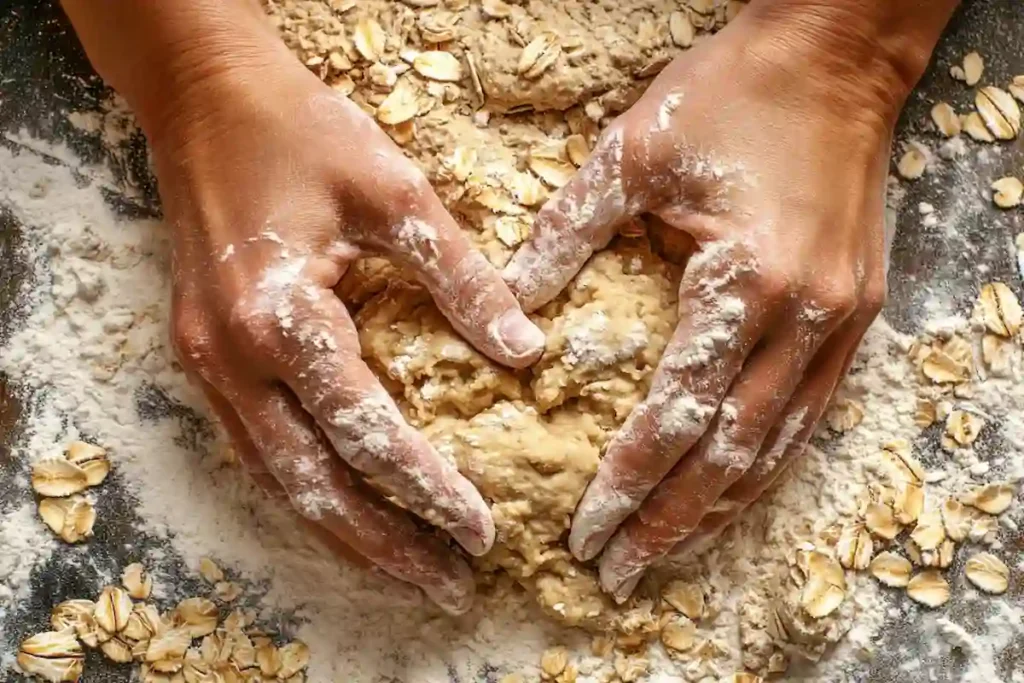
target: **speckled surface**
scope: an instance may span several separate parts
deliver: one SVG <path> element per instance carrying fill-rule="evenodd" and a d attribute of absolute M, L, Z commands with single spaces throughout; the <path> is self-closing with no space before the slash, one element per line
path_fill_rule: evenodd
<path fill-rule="evenodd" d="M 928 300 L 942 300 L 945 310 L 965 310 L 981 283 L 997 278 L 1022 291 L 1012 246 L 1013 237 L 1024 230 L 1024 211 L 998 212 L 984 199 L 991 180 L 1011 172 L 1020 173 L 1024 162 L 1024 137 L 986 156 L 958 169 L 946 166 L 907 187 L 898 215 L 898 227 L 889 277 L 890 299 L 885 316 L 901 331 L 913 331 L 929 313 Z M 126 214 L 157 214 L 156 188 L 146 172 L 144 140 L 134 140 L 127 161 L 107 155 L 97 141 L 74 130 L 65 117 L 69 111 L 96 109 L 105 89 L 89 67 L 55 3 L 37 0 L 7 0 L 0 21 L 0 132 L 25 128 L 34 136 L 64 141 L 83 159 L 112 161 L 117 174 L 142 190 L 142 200 L 109 195 L 111 203 Z M 89 595 L 101 574 L 113 575 L 155 545 L 167 548 L 166 540 L 138 537 L 131 498 L 120 492 L 115 475 L 100 493 L 104 513 L 98 520 L 95 538 L 84 548 L 61 547 L 33 576 L 33 599 L 26 605 L 0 605 L 0 647 L 6 648 L 45 625 L 50 606 L 64 599 Z M 919 139 L 934 148 L 937 139 L 929 130 L 928 110 L 936 101 L 947 100 L 959 110 L 968 110 L 974 93 L 948 76 L 948 68 L 967 51 L 978 48 L 986 58 L 985 82 L 1004 83 L 1024 70 L 1024 7 L 1019 0 L 973 0 L 962 6 L 938 49 L 931 68 L 912 97 L 900 125 L 896 148 L 909 139 Z M 920 608 L 910 605 L 886 629 L 875 661 L 847 674 L 845 680 L 914 683 L 958 681 L 959 662 L 947 662 L 931 676 L 927 667 L 901 671 L 900 665 L 923 658 L 928 646 L 920 629 Z M 19 433 L 19 404 L 0 374 L 0 515 L 28 493 L 12 483 L 20 464 L 12 462 L 9 449 Z M 0 341 L 5 337 L 15 307 L 15 285 L 25 271 L 12 257 L 20 232 L 9 213 L 0 205 Z M 197 443 L 203 440 L 205 427 L 186 411 L 155 392 L 143 393 L 138 398 L 141 414 L 174 415 L 189 424 Z M 130 681 L 129 668 L 110 665 L 91 652 L 83 681 Z M 948 608 L 951 617 L 968 625 L 984 618 L 984 612 L 955 599 Z M 1024 657 L 1024 643 L 1017 643 L 1000 655 L 1000 668 L 1006 677 Z M 162 569 L 168 575 L 188 576 L 177 557 L 167 551 Z M 934 205 L 938 225 L 926 228 L 917 207 L 921 201 Z M 179 590 L 185 592 L 198 589 L 183 577 Z M 0 674 L 0 683 L 11 683 L 19 677 Z M 1024 597 L 1018 592 L 1014 599 L 1024 605 Z M 985 446 L 998 451 L 1000 443 Z"/>

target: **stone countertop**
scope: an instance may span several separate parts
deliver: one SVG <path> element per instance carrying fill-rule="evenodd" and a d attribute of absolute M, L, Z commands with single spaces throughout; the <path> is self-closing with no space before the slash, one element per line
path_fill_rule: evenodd
<path fill-rule="evenodd" d="M 931 315 L 928 301 L 943 300 L 943 310 L 968 310 L 981 284 L 998 278 L 1023 294 L 1012 243 L 1015 235 L 1024 231 L 1024 211 L 998 212 L 987 199 L 988 184 L 995 178 L 1024 171 L 1024 137 L 987 155 L 976 155 L 977 146 L 971 146 L 970 163 L 944 164 L 917 182 L 900 184 L 905 191 L 897 213 L 897 230 L 889 276 L 890 299 L 884 314 L 897 329 L 910 333 Z M 137 189 L 129 199 L 111 191 L 109 202 L 128 216 L 160 214 L 154 184 L 147 171 L 144 140 L 132 140 L 127 154 L 111 155 L 94 136 L 87 136 L 67 122 L 68 112 L 96 110 L 107 91 L 89 66 L 56 3 L 33 0 L 9 0 L 0 20 L 0 133 L 26 129 L 32 136 L 63 141 L 82 159 L 109 162 L 117 176 Z M 956 15 L 934 56 L 933 62 L 902 116 L 894 151 L 897 159 L 907 141 L 919 140 L 934 150 L 939 140 L 930 129 L 929 108 L 943 99 L 960 111 L 970 110 L 974 91 L 949 77 L 948 69 L 967 52 L 978 49 L 985 57 L 985 83 L 1004 84 L 1024 69 L 1024 10 L 1018 0 L 968 0 Z M 152 544 L 166 547 L 166 541 L 139 537 L 133 501 L 116 486 L 107 486 L 95 538 L 88 543 L 89 562 L 68 573 L 68 557 L 83 551 L 62 545 L 32 579 L 32 599 L 26 604 L 0 606 L 0 647 L 7 649 L 45 624 L 50 607 L 63 599 L 91 595 L 101 573 L 119 575 L 121 568 Z M 918 610 L 912 608 L 883 632 L 877 659 L 844 680 L 910 683 L 931 681 L 924 669 L 900 671 L 900 665 L 926 655 L 927 648 Z M 20 427 L 18 402 L 0 374 L 0 515 L 24 492 L 11 484 L 21 469 L 9 454 Z M 5 338 L 16 303 L 13 296 L 26 269 L 12 258 L 20 229 L 4 206 L 0 206 L 0 342 Z M 138 398 L 142 413 L 156 416 L 174 414 L 192 425 L 197 435 L 206 427 L 156 392 Z M 83 681 L 98 682 L 129 680 L 128 668 L 110 665 L 92 651 Z M 1000 669 L 1008 676 L 1024 658 L 1024 644 L 1015 644 L 1001 654 Z M 166 553 L 164 572 L 188 576 L 173 553 Z M 935 226 L 927 226 L 918 208 L 922 201 L 932 205 L 938 220 Z M 957 613 L 951 609 L 953 619 L 971 622 L 979 615 Z M 949 682 L 958 680 L 956 661 L 946 669 Z M 0 683 L 14 683 L 18 676 L 0 674 Z M 184 580 L 181 591 L 200 590 Z M 0 145 L 18 144 L 0 136 Z"/>

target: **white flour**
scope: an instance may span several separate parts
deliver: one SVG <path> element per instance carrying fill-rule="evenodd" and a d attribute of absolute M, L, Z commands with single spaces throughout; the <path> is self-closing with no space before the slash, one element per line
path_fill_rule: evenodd
<path fill-rule="evenodd" d="M 163 535 L 193 571 L 202 556 L 212 556 L 242 580 L 260 582 L 265 616 L 293 612 L 303 624 L 294 634 L 312 647 L 311 681 L 447 683 L 485 680 L 485 662 L 501 673 L 535 668 L 540 651 L 553 644 L 581 645 L 582 637 L 555 628 L 502 591 L 462 618 L 448 618 L 408 587 L 341 564 L 295 531 L 295 517 L 262 497 L 232 469 L 219 466 L 217 443 L 199 455 L 184 446 L 182 424 L 173 418 L 140 420 L 137 402 L 139 390 L 151 386 L 204 415 L 203 402 L 175 367 L 167 338 L 169 294 L 169 248 L 167 230 L 157 222 L 121 220 L 106 206 L 98 186 L 111 184 L 101 169 L 81 169 L 97 180 L 82 187 L 68 167 L 48 165 L 32 152 L 16 154 L 0 147 L 0 201 L 24 227 L 25 258 L 32 268 L 20 326 L 0 352 L 0 370 L 26 391 L 37 391 L 26 411 L 27 433 L 14 454 L 24 463 L 59 452 L 67 441 L 86 433 L 108 449 L 115 471 L 138 500 L 147 535 Z M 813 447 L 765 504 L 758 504 L 700 558 L 687 560 L 710 584 L 712 602 L 721 613 L 708 636 L 756 652 L 759 633 L 742 630 L 740 615 L 758 609 L 758 591 L 787 575 L 785 556 L 794 545 L 856 507 L 855 497 L 882 440 L 914 436 L 914 380 L 899 346 L 907 341 L 879 322 L 868 337 L 844 392 L 867 406 L 865 420 L 828 453 Z M 27 479 L 23 480 L 24 504 L 3 512 L 0 531 L 0 625 L 7 614 L 5 605 L 27 598 L 29 572 L 46 561 L 55 545 L 35 514 Z M 805 674 L 808 680 L 847 680 L 845 672 L 855 657 L 877 650 L 890 601 L 869 577 L 850 577 L 854 591 L 839 612 L 855 624 L 835 654 Z M 1016 382 L 981 391 L 975 400 L 993 414 L 1015 414 L 1003 427 L 1019 469 L 1024 393 Z M 993 613 L 988 635 L 957 635 L 972 639 L 973 683 L 991 683 L 982 662 L 1014 636 L 1010 621 L 998 619 L 1012 608 L 991 598 Z M 651 655 L 658 666 L 650 681 L 678 681 L 682 673 L 659 653 Z M 596 683 L 608 665 L 586 659 L 581 683 Z M 72 164 L 70 152 L 35 141 L 26 142 Z M 927 664 L 943 679 L 943 646 L 936 642 L 938 661 Z M 946 464 L 951 481 L 966 476 L 958 462 Z M 934 621 L 947 644 L 956 628 Z M 720 662 L 718 674 L 727 675 L 738 662 Z M 166 587 L 176 577 L 157 576 Z M 9 651 L 0 664 L 10 666 Z"/>

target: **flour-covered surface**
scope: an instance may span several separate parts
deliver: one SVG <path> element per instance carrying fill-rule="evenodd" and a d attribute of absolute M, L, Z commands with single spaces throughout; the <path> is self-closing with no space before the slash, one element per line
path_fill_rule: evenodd
<path fill-rule="evenodd" d="M 340 565 L 294 531 L 295 519 L 250 489 L 216 440 L 200 401 L 173 364 L 166 341 L 167 232 L 152 216 L 152 192 L 138 138 L 126 137 L 121 111 L 81 117 L 103 98 L 97 82 L 77 80 L 88 71 L 52 11 L 34 6 L 0 19 L 0 121 L 6 130 L 0 160 L 0 493 L 0 681 L 21 679 L 9 666 L 21 638 L 46 628 L 48 608 L 65 598 L 92 597 L 131 561 L 143 561 L 156 578 L 155 601 L 168 608 L 177 598 L 208 593 L 198 577 L 199 557 L 214 556 L 247 589 L 242 601 L 258 610 L 260 623 L 284 637 L 302 637 L 313 648 L 310 681 L 495 681 L 516 670 L 535 676 L 541 650 L 553 644 L 587 648 L 587 640 L 532 613 L 532 599 L 499 573 L 486 584 L 479 609 L 456 621 L 442 615 L 409 589 Z M 958 493 L 971 483 L 1021 476 L 1024 402 L 1018 374 L 977 384 L 973 398 L 955 397 L 987 415 L 988 423 L 973 447 L 950 454 L 939 447 L 940 425 L 921 432 L 914 424 L 919 379 L 905 353 L 910 341 L 881 323 L 874 328 L 843 392 L 866 409 L 862 423 L 839 437 L 823 429 L 814 449 L 780 488 L 712 549 L 672 570 L 704 584 L 717 617 L 701 624 L 701 635 L 734 650 L 708 670 L 727 674 L 740 663 L 759 668 L 773 651 L 765 595 L 785 600 L 793 546 L 856 512 L 858 490 L 872 481 L 880 443 L 898 437 L 912 439 L 935 494 Z M 1016 502 L 989 546 L 1011 569 L 1011 591 L 1000 599 L 982 596 L 963 579 L 963 563 L 977 548 L 962 547 L 948 573 L 954 598 L 942 609 L 930 612 L 861 574 L 848 573 L 849 595 L 834 620 L 790 622 L 805 638 L 794 648 L 827 654 L 817 667 L 795 661 L 787 678 L 828 681 L 1010 681 L 1022 653 L 1020 535 Z M 1021 291 L 1012 238 L 1023 229 L 1020 212 L 996 212 L 986 194 L 990 180 L 1022 167 L 1019 146 L 990 147 L 968 142 L 964 156 L 937 163 L 920 181 L 893 186 L 893 204 L 899 211 L 899 229 L 890 278 L 893 299 L 886 316 L 903 334 L 919 335 L 929 321 L 969 315 L 981 283 L 998 279 Z M 904 136 L 937 149 L 939 140 L 926 123 L 930 104 L 943 98 L 966 110 L 971 91 L 948 77 L 947 68 L 971 48 L 982 50 L 993 83 L 1024 72 L 1014 1 L 968 3 L 905 117 Z M 98 490 L 96 536 L 83 546 L 64 546 L 38 521 L 27 475 L 27 464 L 81 436 L 107 446 L 115 472 Z M 579 329 L 604 330 L 600 315 L 549 330 L 562 355 L 541 363 L 543 410 L 565 401 L 563 388 L 593 381 L 578 369 L 604 356 Z M 438 395 L 474 416 L 469 434 L 495 450 L 504 444 L 487 415 L 509 408 L 479 406 L 480 392 L 460 391 L 459 373 L 425 372 L 405 359 L 395 372 L 419 373 L 413 393 L 424 416 L 436 411 Z M 700 675 L 652 648 L 650 681 L 698 680 Z M 111 666 L 92 653 L 84 680 L 128 680 L 128 668 Z M 597 680 L 608 665 L 574 655 L 585 683 Z M 581 476 L 593 468 L 594 444 L 580 442 L 574 452 Z M 970 334 L 966 322 L 953 320 L 931 331 Z M 636 385 L 601 402 L 609 416 Z M 510 401 L 520 386 L 487 378 Z M 579 413 L 562 426 L 577 436 L 598 428 L 578 426 Z M 482 245 L 498 258 L 493 229 Z M 431 426 L 440 440 L 449 439 L 441 419 Z M 382 342 L 376 361 L 396 345 Z M 594 303 L 581 298 L 575 312 Z"/>

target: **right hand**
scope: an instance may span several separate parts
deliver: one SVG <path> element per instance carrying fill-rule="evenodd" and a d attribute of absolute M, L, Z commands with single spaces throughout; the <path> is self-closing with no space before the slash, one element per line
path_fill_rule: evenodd
<path fill-rule="evenodd" d="M 359 107 L 329 89 L 284 52 L 280 60 L 250 72 L 237 65 L 203 75 L 150 135 L 167 223 L 173 231 L 173 338 L 184 369 L 200 384 L 255 479 L 267 491 L 288 497 L 299 513 L 319 526 L 343 555 L 350 549 L 391 575 L 419 586 L 451 613 L 468 609 L 475 589 L 468 564 L 443 541 L 362 481 L 364 474 L 395 494 L 405 507 L 447 531 L 471 554 L 482 555 L 493 545 L 495 530 L 488 506 L 477 490 L 410 425 L 361 358 L 356 329 L 345 307 L 332 290 L 359 253 L 383 253 L 415 275 L 458 331 L 493 360 L 517 368 L 531 364 L 542 352 L 544 336 L 526 317 L 495 269 L 468 242 L 420 172 Z"/>

